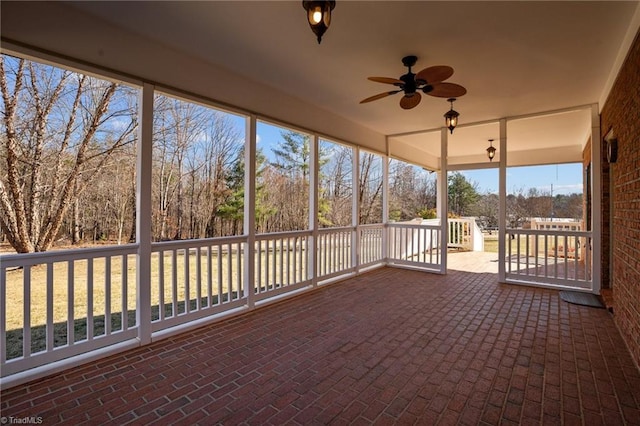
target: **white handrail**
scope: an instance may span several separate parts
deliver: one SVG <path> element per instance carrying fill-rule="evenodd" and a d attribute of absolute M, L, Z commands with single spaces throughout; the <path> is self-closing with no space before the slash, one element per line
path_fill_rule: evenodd
<path fill-rule="evenodd" d="M 592 233 L 587 231 L 558 230 L 520 229 L 506 229 L 507 240 L 505 266 L 507 282 L 551 286 L 566 289 L 593 291 L 593 282 L 591 274 L 592 250 Z"/>
<path fill-rule="evenodd" d="M 192 240 L 156 242 L 151 245 L 152 280 L 150 330 L 156 338 L 170 334 L 172 330 L 252 309 L 248 302 L 247 290 L 261 304 L 310 288 L 313 282 L 323 283 L 357 273 L 358 269 L 386 265 L 415 268 L 442 273 L 441 227 L 435 222 L 372 224 L 318 229 L 316 234 L 308 230 L 256 235 L 253 256 L 248 267 L 253 269 L 254 283 L 245 284 L 247 236 L 238 236 Z M 140 324 L 130 322 L 135 309 L 135 293 L 129 288 L 136 265 L 137 244 L 27 254 L 8 254 L 0 257 L 0 363 L 3 377 L 16 374 L 28 375 L 30 371 L 73 356 L 87 356 L 91 353 L 105 353 L 106 348 L 129 347 L 140 331 Z M 581 231 L 507 229 L 507 236 L 515 237 L 507 252 L 507 281 L 583 289 L 591 288 L 591 232 Z M 25 336 L 17 354 L 14 349 L 7 350 L 7 337 L 16 333 Z M 21 325 L 8 324 L 7 308 L 18 308 Z M 108 321 L 98 330 L 95 319 L 102 316 L 119 318 L 120 326 Z M 76 314 L 75 299 L 80 296 L 86 303 L 87 314 Z M 62 300 L 53 298 L 54 286 L 62 285 L 67 296 Z M 43 342 L 37 342 L 32 327 L 44 327 L 45 335 Z M 309 250 L 317 250 L 315 268 L 309 267 Z M 54 308 L 62 302 L 66 316 L 54 315 Z M 78 335 L 75 327 L 78 321 L 86 325 L 86 331 Z M 15 290 L 25 302 L 16 307 L 13 295 Z M 36 308 L 46 313 L 46 319 L 37 319 L 34 315 Z M 66 333 L 66 343 L 59 343 L 61 329 Z M 98 262 L 105 265 L 103 276 L 96 266 Z M 44 297 L 36 296 L 40 288 L 46 289 Z M 459 237 L 467 230 L 458 228 Z M 61 281 L 59 269 L 65 271 Z M 357 246 L 360 252 L 353 256 Z"/>

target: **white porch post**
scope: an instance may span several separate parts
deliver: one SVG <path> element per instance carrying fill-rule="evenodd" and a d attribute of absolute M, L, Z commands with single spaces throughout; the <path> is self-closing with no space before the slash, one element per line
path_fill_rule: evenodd
<path fill-rule="evenodd" d="M 246 120 L 246 135 L 244 159 L 245 164 L 244 183 L 244 222 L 243 220 L 244 233 L 247 237 L 246 246 L 244 252 L 244 278 L 243 282 L 244 286 L 244 292 L 247 297 L 247 304 L 249 308 L 253 308 L 255 304 L 254 296 L 255 276 L 255 236 L 256 232 L 255 219 L 256 195 L 255 193 L 256 183 L 256 151 L 257 129 L 257 119 L 255 115 L 250 115 Z"/>
<path fill-rule="evenodd" d="M 385 137 L 386 150 L 385 155 L 383 158 L 383 170 L 382 203 L 382 224 L 383 222 L 382 244 L 381 248 L 384 262 L 388 264 L 388 239 L 389 207 L 389 152 L 390 154 L 389 145 L 389 138 Z"/>
<path fill-rule="evenodd" d="M 441 213 L 443 206 L 442 208 L 443 196 L 442 191 L 440 191 L 439 186 L 436 192 L 436 211 L 438 216 L 440 216 L 440 211 Z M 443 170 L 439 170 L 435 172 L 436 174 L 436 178 L 438 186 L 439 185 L 442 179 L 443 174 L 442 171 Z"/>
<path fill-rule="evenodd" d="M 151 233 L 152 199 L 151 189 L 152 181 L 152 151 L 154 86 L 145 82 L 142 88 L 140 99 L 140 116 L 138 132 L 138 140 L 136 164 L 136 233 L 138 248 L 136 262 L 136 320 L 138 327 L 138 338 L 141 344 L 147 344 L 151 342 L 151 258 L 152 254 L 151 245 L 152 237 Z"/>
<path fill-rule="evenodd" d="M 352 172 L 353 186 L 352 219 L 352 225 L 353 229 L 352 234 L 352 266 L 357 274 L 359 270 L 360 249 L 359 234 L 359 220 L 360 202 L 359 198 L 360 190 L 360 181 L 359 156 L 360 152 L 358 147 L 354 147 L 353 151 Z"/>
<path fill-rule="evenodd" d="M 506 175 L 507 153 L 507 124 L 506 119 L 501 119 L 499 123 L 500 138 L 499 149 L 499 206 L 498 229 L 498 265 L 499 269 L 498 274 L 498 278 L 500 282 L 504 282 L 506 278 L 506 205 Z"/>
<path fill-rule="evenodd" d="M 307 249 L 308 250 L 307 257 L 308 264 L 307 271 L 307 278 L 311 280 L 312 286 L 316 287 L 318 282 L 316 269 L 317 265 L 318 236 L 319 222 L 319 139 L 318 135 L 313 135 L 311 140 L 310 159 L 309 159 L 311 168 L 310 175 L 309 220 L 309 228 L 312 233 Z"/>
<path fill-rule="evenodd" d="M 448 236 L 448 163 L 447 159 L 448 155 L 448 137 L 447 128 L 441 128 L 441 152 L 440 171 L 438 177 L 437 201 L 439 202 L 438 211 L 438 215 L 441 221 L 440 249 L 441 255 L 441 267 L 440 272 L 444 275 L 447 271 L 447 258 Z"/>
<path fill-rule="evenodd" d="M 592 254 L 591 258 L 592 268 L 592 292 L 596 294 L 600 294 L 601 286 L 601 266 L 602 248 L 601 221 L 602 217 L 601 210 L 602 199 L 601 190 L 601 146 L 602 142 L 601 137 L 600 120 L 598 104 L 593 104 L 591 108 L 591 188 L 592 200 L 591 204 L 592 236 Z M 587 251 L 590 248 L 586 247 Z"/>

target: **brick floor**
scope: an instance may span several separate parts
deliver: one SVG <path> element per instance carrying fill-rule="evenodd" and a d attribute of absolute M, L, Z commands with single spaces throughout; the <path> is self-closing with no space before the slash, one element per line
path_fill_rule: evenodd
<path fill-rule="evenodd" d="M 385 268 L 259 310 L 6 391 L 1 394 L 2 417 L 41 416 L 45 424 L 226 424 L 294 425 L 327 424 L 565 424 L 640 424 L 640 373 L 635 366 L 607 310 L 572 305 L 560 300 L 557 291 L 499 284 L 495 274 L 454 271 L 445 276 Z"/>

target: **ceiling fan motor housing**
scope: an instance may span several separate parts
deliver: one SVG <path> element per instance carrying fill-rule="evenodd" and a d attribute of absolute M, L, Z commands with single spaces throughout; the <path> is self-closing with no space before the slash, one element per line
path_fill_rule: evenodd
<path fill-rule="evenodd" d="M 417 84 L 415 78 L 415 74 L 408 72 L 408 73 L 400 77 L 400 78 L 404 83 L 405 84 L 400 86 L 404 91 L 406 95 L 409 95 L 415 93 L 417 88 Z"/>

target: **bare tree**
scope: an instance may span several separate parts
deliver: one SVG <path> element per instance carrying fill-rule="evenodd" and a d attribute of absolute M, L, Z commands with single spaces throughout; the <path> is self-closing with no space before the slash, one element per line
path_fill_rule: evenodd
<path fill-rule="evenodd" d="M 154 127 L 154 180 L 159 183 L 154 186 L 154 239 L 173 239 L 213 237 L 225 234 L 224 221 L 234 216 L 232 227 L 237 227 L 237 218 L 227 210 L 222 215 L 219 210 L 237 188 L 229 188 L 229 175 L 235 173 L 234 168 L 244 145 L 244 137 L 227 114 L 201 105 L 160 95 L 156 97 L 156 113 Z M 241 181 L 243 188 L 243 175 Z"/>
<path fill-rule="evenodd" d="M 223 235 L 236 232 L 223 232 L 223 220 L 230 219 L 233 223 L 232 227 L 238 227 L 238 217 L 233 215 L 226 216 L 219 211 L 241 189 L 243 196 L 244 180 L 244 139 L 237 129 L 233 126 L 229 119 L 221 113 L 215 113 L 212 117 L 209 127 L 209 137 L 204 151 L 206 160 L 203 177 L 204 183 L 202 198 L 198 205 L 203 206 L 201 222 L 206 235 L 210 237 Z M 242 176 L 238 175 L 241 170 Z"/>
<path fill-rule="evenodd" d="M 416 166 L 393 159 L 390 165 L 389 200 L 390 219 L 397 220 L 406 220 L 415 218 L 425 211 L 436 207 L 436 182 L 432 175 Z"/>
<path fill-rule="evenodd" d="M 154 129 L 154 151 L 155 163 L 154 178 L 158 182 L 154 196 L 158 210 L 157 221 L 154 231 L 161 241 L 169 238 L 176 239 L 183 239 L 185 212 L 187 206 L 185 202 L 185 183 L 190 173 L 185 168 L 185 163 L 188 152 L 202 135 L 206 121 L 205 109 L 195 104 L 164 96 L 156 96 L 155 102 Z"/>
<path fill-rule="evenodd" d="M 6 176 L 0 176 L 0 224 L 11 245 L 18 252 L 47 251 L 56 240 L 64 218 L 73 202 L 73 198 L 82 194 L 101 173 L 115 152 L 135 141 L 136 116 L 130 89 L 117 84 L 34 62 L 2 55 L 0 59 L 0 88 L 3 100 L 2 139 L 4 158 L 0 159 L 6 166 Z"/>
<path fill-rule="evenodd" d="M 499 207 L 499 198 L 497 194 L 489 193 L 481 195 L 475 206 L 472 207 L 471 213 L 479 218 L 479 220 L 483 228 L 497 229 L 498 225 Z"/>
<path fill-rule="evenodd" d="M 319 219 L 321 225 L 326 227 L 337 226 L 349 226 L 352 222 L 352 202 L 353 198 L 352 167 L 353 149 L 349 147 L 328 142 L 324 142 L 325 150 L 331 154 L 328 161 L 320 168 L 319 201 L 320 204 Z"/>
<path fill-rule="evenodd" d="M 360 208 L 359 219 L 359 224 L 378 223 L 382 221 L 382 188 L 383 184 L 382 175 L 382 166 L 381 162 L 382 158 L 371 153 L 362 152 L 359 159 L 360 169 L 360 174 L 359 178 L 360 182 L 359 199 Z"/>
<path fill-rule="evenodd" d="M 125 236 L 125 229 L 133 227 L 133 212 L 136 206 L 132 202 L 132 195 L 135 191 L 135 156 L 132 152 L 127 155 L 119 157 L 113 166 L 109 168 L 110 179 L 105 181 L 110 183 L 110 192 L 107 201 L 105 213 L 111 216 L 114 226 L 109 227 L 109 230 L 116 233 L 115 237 L 117 244 L 123 244 Z"/>
<path fill-rule="evenodd" d="M 507 195 L 506 203 L 507 211 L 507 218 L 508 226 L 512 228 L 520 228 L 531 216 L 527 207 L 527 197 L 524 195 L 525 191 L 523 187 L 519 189 L 514 189 L 511 193 Z"/>
<path fill-rule="evenodd" d="M 289 131 L 281 131 L 282 138 L 277 147 L 273 149 L 274 158 L 263 174 L 263 178 L 268 189 L 265 200 L 269 209 L 274 212 L 273 217 L 267 221 L 267 231 L 272 232 L 299 230 L 308 228 L 309 203 L 310 139 L 308 135 Z"/>
<path fill-rule="evenodd" d="M 529 188 L 523 200 L 523 210 L 527 212 L 529 217 L 554 217 L 552 198 L 550 192 L 538 190 L 537 188 Z"/>

